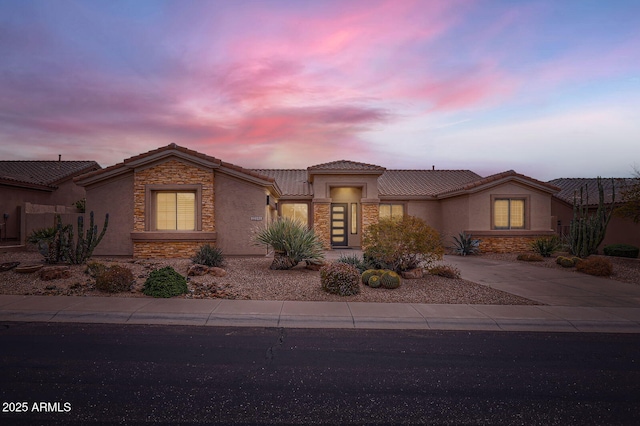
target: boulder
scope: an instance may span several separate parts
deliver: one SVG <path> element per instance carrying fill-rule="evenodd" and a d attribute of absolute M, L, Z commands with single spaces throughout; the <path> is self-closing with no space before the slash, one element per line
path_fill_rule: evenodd
<path fill-rule="evenodd" d="M 407 279 L 418 279 L 423 278 L 424 272 L 422 268 L 415 268 L 401 273 L 402 278 Z"/>
<path fill-rule="evenodd" d="M 188 269 L 187 275 L 190 276 L 201 276 L 206 274 L 209 273 L 209 269 L 210 268 L 205 265 L 195 264 Z"/>
<path fill-rule="evenodd" d="M 216 277 L 222 277 L 226 276 L 226 272 L 224 269 L 217 267 L 213 267 L 209 268 L 209 274 L 210 274 Z"/>
<path fill-rule="evenodd" d="M 71 270 L 67 267 L 55 266 L 50 267 L 42 268 L 40 272 L 40 279 L 44 281 L 48 281 L 58 279 L 71 278 Z"/>

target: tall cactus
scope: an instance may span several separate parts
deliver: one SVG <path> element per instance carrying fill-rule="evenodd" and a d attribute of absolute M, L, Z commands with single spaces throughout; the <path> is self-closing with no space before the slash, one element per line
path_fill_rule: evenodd
<path fill-rule="evenodd" d="M 605 237 L 606 229 L 613 213 L 615 200 L 615 184 L 612 178 L 612 186 L 613 190 L 611 203 L 609 206 L 605 205 L 604 190 L 600 176 L 597 180 L 599 199 L 598 207 L 595 213 L 589 214 L 588 210 L 589 208 L 588 189 L 587 185 L 580 188 L 580 194 L 578 199 L 577 192 L 574 193 L 573 214 L 573 219 L 570 226 L 569 241 L 569 247 L 572 254 L 579 257 L 584 258 L 592 254 L 596 253 L 598 247 Z"/>
<path fill-rule="evenodd" d="M 105 214 L 105 219 L 102 231 L 98 236 L 98 226 L 94 224 L 94 212 L 90 211 L 90 222 L 85 237 L 84 228 L 84 220 L 83 216 L 78 216 L 78 231 L 77 242 L 74 248 L 73 237 L 73 229 L 71 226 L 66 251 L 66 256 L 70 263 L 77 264 L 84 263 L 92 254 L 95 248 L 101 241 L 107 229 L 109 221 L 109 214 Z"/>

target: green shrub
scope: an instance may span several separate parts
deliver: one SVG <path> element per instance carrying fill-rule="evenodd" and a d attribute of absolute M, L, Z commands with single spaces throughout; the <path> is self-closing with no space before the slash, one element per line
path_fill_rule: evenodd
<path fill-rule="evenodd" d="M 381 276 L 377 275 L 371 275 L 367 283 L 369 287 L 374 288 L 379 288 L 381 285 L 381 279 L 380 281 Z"/>
<path fill-rule="evenodd" d="M 363 284 L 368 285 L 369 278 L 373 276 L 377 275 L 377 271 L 373 269 L 368 269 L 363 272 L 361 276 L 361 280 Z"/>
<path fill-rule="evenodd" d="M 640 252 L 640 248 L 632 245 L 624 244 L 614 244 L 605 246 L 603 250 L 605 255 L 609 256 L 618 257 L 637 258 Z"/>
<path fill-rule="evenodd" d="M 531 242 L 530 246 L 533 251 L 543 257 L 550 257 L 555 251 L 559 250 L 561 246 L 561 242 L 559 237 L 555 235 L 548 237 L 540 237 Z"/>
<path fill-rule="evenodd" d="M 459 234 L 459 237 L 453 237 L 454 241 L 454 245 L 450 248 L 454 254 L 463 256 L 477 254 L 480 250 L 480 246 L 481 240 L 475 239 L 470 235 L 468 235 L 463 232 Z"/>
<path fill-rule="evenodd" d="M 211 267 L 222 267 L 224 264 L 224 257 L 222 253 L 221 249 L 218 248 L 209 244 L 205 244 L 200 246 L 195 256 L 191 259 L 193 263 L 197 264 L 204 265 Z"/>
<path fill-rule="evenodd" d="M 159 298 L 167 298 L 188 293 L 186 278 L 181 275 L 171 267 L 168 266 L 161 269 L 155 270 L 151 272 L 144 285 L 143 292 L 145 295 Z"/>
<path fill-rule="evenodd" d="M 439 264 L 441 265 L 436 265 L 429 270 L 429 274 L 439 276 L 452 279 L 459 279 L 461 275 L 459 269 L 454 266 L 446 264 Z"/>
<path fill-rule="evenodd" d="M 364 233 L 363 242 L 365 259 L 370 260 L 376 267 L 400 272 L 416 268 L 421 265 L 428 266 L 433 262 L 442 258 L 443 252 L 438 233 L 419 218 L 408 216 L 401 220 L 393 219 L 382 219 L 377 223 L 370 225 Z"/>
<path fill-rule="evenodd" d="M 556 258 L 556 263 L 560 265 L 565 268 L 568 268 L 573 267 L 577 264 L 574 258 L 564 257 L 565 256 L 560 256 Z"/>
<path fill-rule="evenodd" d="M 270 223 L 264 228 L 255 233 L 254 244 L 259 245 L 267 245 L 273 247 L 274 251 L 274 259 L 269 269 L 280 270 L 284 270 L 292 268 L 302 261 L 309 263 L 320 263 L 324 258 L 324 248 L 322 243 L 314 231 L 298 221 L 286 217 L 282 217 Z"/>
<path fill-rule="evenodd" d="M 585 259 L 580 262 L 576 265 L 576 269 L 581 272 L 591 275 L 598 276 L 609 276 L 613 273 L 613 268 L 611 263 L 608 259 L 598 257 L 592 258 Z"/>
<path fill-rule="evenodd" d="M 355 254 L 351 254 L 347 255 L 341 254 L 337 262 L 342 263 L 348 264 L 356 268 L 360 273 L 364 273 L 364 271 L 368 270 L 370 265 L 364 258 Z"/>
<path fill-rule="evenodd" d="M 96 273 L 96 281 L 95 285 L 98 290 L 111 293 L 115 293 L 129 291 L 134 280 L 135 279 L 130 269 L 117 265 L 103 268 Z"/>
<path fill-rule="evenodd" d="M 527 253 L 523 254 L 519 254 L 517 257 L 517 260 L 524 261 L 532 262 L 536 262 L 543 261 L 543 257 L 538 254 Z"/>
<path fill-rule="evenodd" d="M 399 275 L 393 271 L 386 271 L 380 278 L 381 286 L 387 289 L 395 289 L 399 287 L 401 283 L 401 279 Z"/>
<path fill-rule="evenodd" d="M 360 286 L 361 276 L 357 269 L 350 265 L 337 262 L 326 265 L 320 269 L 320 274 L 322 287 L 326 292 L 343 296 L 348 296 L 358 294 L 360 291 Z"/>

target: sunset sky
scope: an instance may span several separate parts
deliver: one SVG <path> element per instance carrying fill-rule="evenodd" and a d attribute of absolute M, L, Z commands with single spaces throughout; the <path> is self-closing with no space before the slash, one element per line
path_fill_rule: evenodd
<path fill-rule="evenodd" d="M 70 160 L 97 160 L 103 167 L 172 142 L 247 168 L 299 168 L 343 158 L 398 169 L 470 169 L 484 176 L 511 169 L 544 181 L 560 177 L 629 177 L 640 164 L 640 1 L 602 0 L 499 1 L 409 0 L 210 0 L 206 1 L 116 0 L 0 0 L 0 160 Z"/>

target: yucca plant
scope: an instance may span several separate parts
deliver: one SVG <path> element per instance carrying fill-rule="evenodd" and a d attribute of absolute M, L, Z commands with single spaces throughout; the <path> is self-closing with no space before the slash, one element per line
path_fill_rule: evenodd
<path fill-rule="evenodd" d="M 254 244 L 259 245 L 265 244 L 274 248 L 274 259 L 269 269 L 283 270 L 290 269 L 302 261 L 309 263 L 318 263 L 324 260 L 324 251 L 323 244 L 313 230 L 308 228 L 299 221 L 288 218 L 278 218 L 256 233 L 254 239 Z"/>
<path fill-rule="evenodd" d="M 550 257 L 553 253 L 561 248 L 561 242 L 559 237 L 555 235 L 548 237 L 541 237 L 537 238 L 530 243 L 531 249 L 536 253 L 543 257 Z"/>
<path fill-rule="evenodd" d="M 453 237 L 454 241 L 454 245 L 450 248 L 454 254 L 464 256 L 478 253 L 481 240 L 472 238 L 472 235 L 468 235 L 464 232 L 459 234 L 459 237 Z"/>

